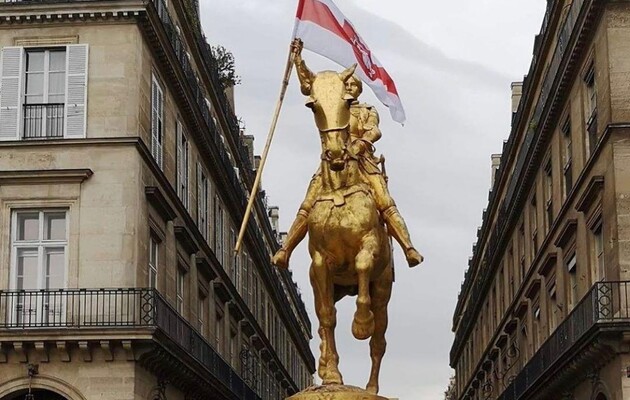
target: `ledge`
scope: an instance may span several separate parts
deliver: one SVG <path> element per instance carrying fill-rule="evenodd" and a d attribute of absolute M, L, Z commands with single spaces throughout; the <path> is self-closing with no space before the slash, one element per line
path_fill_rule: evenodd
<path fill-rule="evenodd" d="M 192 235 L 189 231 L 185 226 L 175 226 L 174 231 L 177 241 L 181 244 L 185 251 L 190 255 L 197 252 L 199 248 L 195 242 Z"/>
<path fill-rule="evenodd" d="M 555 266 L 557 261 L 557 253 L 555 252 L 551 252 L 546 255 L 546 256 L 538 270 L 538 274 L 547 278 L 549 274 Z"/>
<path fill-rule="evenodd" d="M 166 221 L 172 221 L 177 215 L 175 211 L 171 206 L 166 198 L 159 189 L 158 187 L 149 186 L 145 188 L 145 193 L 147 198 L 149 202 L 158 212 Z"/>
<path fill-rule="evenodd" d="M 597 198 L 600 192 L 602 191 L 604 183 L 604 176 L 593 176 L 581 197 L 579 199 L 575 207 L 577 211 L 584 213 L 591 207 Z"/>
<path fill-rule="evenodd" d="M 575 234 L 577 229 L 577 219 L 569 219 L 565 224 L 554 243 L 556 246 L 564 249 L 570 240 Z"/>
<path fill-rule="evenodd" d="M 90 169 L 56 169 L 52 170 L 33 170 L 11 171 L 0 171 L 0 185 L 21 184 L 38 184 L 81 183 L 89 178 L 93 175 L 93 171 Z"/>

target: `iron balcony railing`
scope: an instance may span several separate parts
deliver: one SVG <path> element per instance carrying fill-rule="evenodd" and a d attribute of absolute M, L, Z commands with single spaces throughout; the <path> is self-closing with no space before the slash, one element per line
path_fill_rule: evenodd
<path fill-rule="evenodd" d="M 596 328 L 608 325 L 620 326 L 620 329 L 630 329 L 630 280 L 622 282 L 602 282 L 596 283 L 582 300 L 544 343 L 512 381 L 498 399 L 503 400 L 518 400 L 524 398 L 525 393 L 541 383 L 541 378 L 548 375 L 552 368 L 557 367 L 559 362 L 569 361 L 566 356 L 587 334 Z"/>
<path fill-rule="evenodd" d="M 149 327 L 158 329 L 189 355 L 193 357 L 240 399 L 249 400 L 262 399 L 216 351 L 213 346 L 154 289 L 131 289 L 77 289 L 0 291 L 0 331 L 53 328 L 57 329 L 74 328 L 78 329 L 95 328 Z"/>
<path fill-rule="evenodd" d="M 23 139 L 62 138 L 64 135 L 64 109 L 65 105 L 62 103 L 49 103 L 45 104 L 23 104 Z"/>

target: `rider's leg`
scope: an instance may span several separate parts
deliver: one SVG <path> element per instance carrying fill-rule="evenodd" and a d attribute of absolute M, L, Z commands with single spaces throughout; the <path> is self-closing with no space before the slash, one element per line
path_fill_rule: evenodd
<path fill-rule="evenodd" d="M 403 250 L 410 267 L 420 264 L 424 259 L 422 255 L 415 249 L 412 243 L 408 229 L 393 199 L 389 193 L 386 183 L 382 174 L 369 174 L 368 178 L 374 191 L 377 206 L 388 228 L 389 234 L 399 243 Z"/>
<path fill-rule="evenodd" d="M 321 188 L 321 179 L 318 173 L 310 182 L 305 199 L 302 204 L 294 221 L 288 232 L 282 247 L 272 258 L 272 264 L 282 268 L 288 268 L 288 264 L 290 256 L 293 251 L 306 235 L 308 230 L 308 216 L 313 205 Z"/>

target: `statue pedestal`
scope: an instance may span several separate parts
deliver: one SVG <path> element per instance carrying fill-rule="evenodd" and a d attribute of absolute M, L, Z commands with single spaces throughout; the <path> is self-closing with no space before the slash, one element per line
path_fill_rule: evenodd
<path fill-rule="evenodd" d="M 313 386 L 308 388 L 303 391 L 288 398 L 285 400 L 388 400 L 387 398 L 367 392 L 366 390 L 354 386 L 342 385 L 328 385 L 324 386 Z"/>

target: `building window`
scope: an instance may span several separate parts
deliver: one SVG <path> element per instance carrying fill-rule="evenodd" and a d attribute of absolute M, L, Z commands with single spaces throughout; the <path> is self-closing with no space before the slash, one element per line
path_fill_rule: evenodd
<path fill-rule="evenodd" d="M 13 284 L 16 289 L 59 289 L 66 287 L 65 272 L 67 260 L 66 256 L 68 243 L 67 228 L 67 210 L 29 210 L 27 211 L 17 211 L 13 212 L 12 243 L 12 268 Z"/>
<path fill-rule="evenodd" d="M 594 69 L 594 62 L 592 62 L 585 75 L 584 80 L 586 92 L 585 101 L 586 121 L 588 144 L 587 154 L 592 154 L 596 146 L 598 137 L 597 136 L 597 90 Z"/>
<path fill-rule="evenodd" d="M 547 322 L 550 335 L 556 329 L 558 321 L 558 315 L 557 295 L 556 282 L 555 271 L 553 275 L 547 278 L 547 289 L 549 297 L 549 309 L 547 313 Z"/>
<path fill-rule="evenodd" d="M 533 342 L 534 352 L 537 351 L 540 344 L 540 328 L 541 315 L 540 300 L 538 296 L 532 301 L 533 323 Z"/>
<path fill-rule="evenodd" d="M 179 314 L 183 315 L 184 310 L 184 306 L 185 280 L 186 271 L 180 267 L 177 268 L 176 283 L 176 308 Z"/>
<path fill-rule="evenodd" d="M 54 289 L 61 289 L 66 287 L 66 273 L 68 239 L 67 228 L 67 210 L 29 210 L 27 211 L 15 211 L 12 218 L 11 241 L 11 248 L 12 260 L 11 265 L 12 287 L 19 290 Z M 10 319 L 20 325 L 38 326 L 62 322 L 64 310 L 64 300 L 56 297 L 24 295 L 18 295 L 12 302 L 13 314 Z"/>
<path fill-rule="evenodd" d="M 0 140 L 60 138 L 85 138 L 85 113 L 87 97 L 87 67 L 88 45 L 69 45 L 43 48 L 3 47 L 2 52 L 3 73 L 0 84 L 3 91 L 0 100 Z"/>
<path fill-rule="evenodd" d="M 538 250 L 538 214 L 536 194 L 534 194 L 531 200 L 530 205 L 530 211 L 531 209 L 530 218 L 531 245 L 530 260 L 532 263 L 537 254 Z"/>
<path fill-rule="evenodd" d="M 569 308 L 573 309 L 577 303 L 578 299 L 578 288 L 577 265 L 577 257 L 574 249 L 566 259 L 565 263 L 569 276 Z"/>
<path fill-rule="evenodd" d="M 520 280 L 521 284 L 524 281 L 526 272 L 525 264 L 526 260 L 525 253 L 525 231 L 524 224 L 522 221 L 519 228 L 518 252 L 518 256 L 520 261 Z"/>
<path fill-rule="evenodd" d="M 151 96 L 151 152 L 155 160 L 160 168 L 163 168 L 163 155 L 164 133 L 164 97 L 162 88 L 158 80 L 154 74 L 152 77 Z"/>
<path fill-rule="evenodd" d="M 222 351 L 224 340 L 224 329 L 225 329 L 224 325 L 223 310 L 221 305 L 217 304 L 216 307 L 216 317 L 214 333 L 215 335 L 216 350 L 220 353 L 222 353 Z"/>
<path fill-rule="evenodd" d="M 206 307 L 207 300 L 207 296 L 204 292 L 200 291 L 198 293 L 197 322 L 197 326 L 199 331 L 205 336 L 205 315 L 207 311 L 207 305 Z"/>
<path fill-rule="evenodd" d="M 218 195 L 215 202 L 215 253 L 220 263 L 224 269 L 226 268 L 224 256 L 224 235 L 223 214 L 222 207 Z"/>
<path fill-rule="evenodd" d="M 602 225 L 601 221 L 591 230 L 593 246 L 593 256 L 594 264 L 597 275 L 595 281 L 604 280 L 606 275 L 605 272 L 604 250 L 603 233 Z"/>
<path fill-rule="evenodd" d="M 207 178 L 200 163 L 198 163 L 197 166 L 197 225 L 204 239 L 208 240 L 208 209 L 209 187 Z"/>
<path fill-rule="evenodd" d="M 32 138 L 63 138 L 64 126 L 64 109 L 66 97 L 66 47 L 52 49 L 35 49 L 26 51 L 25 64 L 25 87 L 23 111 L 24 115 L 23 121 L 24 127 L 23 137 L 27 139 Z"/>
<path fill-rule="evenodd" d="M 160 242 L 153 236 L 150 237 L 149 246 L 149 287 L 153 289 L 157 288 L 157 283 L 159 256 L 159 248 Z"/>
<path fill-rule="evenodd" d="M 177 193 L 185 208 L 188 209 L 189 205 L 189 144 L 187 136 L 180 121 L 178 121 L 177 124 Z"/>
<path fill-rule="evenodd" d="M 547 235 L 554 220 L 553 209 L 553 175 L 551 158 L 549 158 L 545 165 L 544 172 L 544 177 L 545 181 L 544 186 L 545 216 L 545 235 Z"/>
<path fill-rule="evenodd" d="M 571 122 L 568 116 L 562 127 L 563 152 L 562 156 L 563 164 L 563 173 L 564 177 L 563 182 L 563 199 L 565 199 L 571 191 L 573 187 L 572 164 L 572 156 L 573 152 L 572 147 L 572 141 Z"/>

